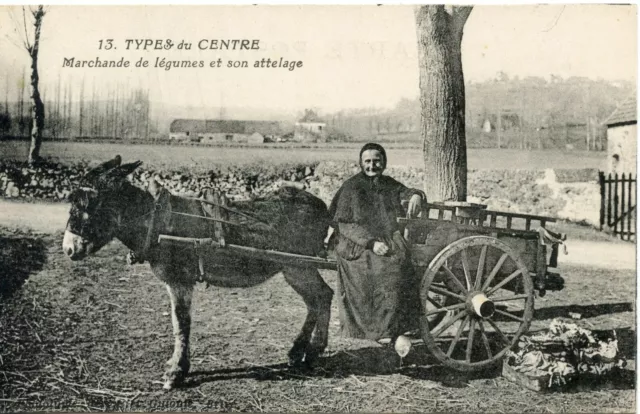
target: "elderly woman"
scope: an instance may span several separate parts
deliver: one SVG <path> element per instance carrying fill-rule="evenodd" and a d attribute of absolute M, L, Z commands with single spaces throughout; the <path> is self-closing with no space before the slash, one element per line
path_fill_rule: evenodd
<path fill-rule="evenodd" d="M 405 214 L 400 200 L 410 199 L 409 212 L 415 217 L 425 199 L 424 193 L 418 190 L 411 189 L 390 177 L 383 175 L 387 162 L 385 149 L 377 144 L 370 143 L 363 146 L 360 152 L 360 162 L 361 172 L 347 180 L 338 191 L 331 204 L 330 211 L 337 237 L 336 255 L 338 264 L 340 317 L 342 334 L 351 337 L 375 340 L 391 337 L 392 343 L 406 331 L 415 329 L 418 321 L 419 298 L 408 248 L 395 219 Z"/>

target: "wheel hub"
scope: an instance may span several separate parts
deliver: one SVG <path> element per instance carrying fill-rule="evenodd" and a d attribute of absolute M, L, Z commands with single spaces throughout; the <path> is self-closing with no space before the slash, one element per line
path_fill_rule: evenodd
<path fill-rule="evenodd" d="M 467 303 L 470 312 L 482 318 L 488 318 L 494 315 L 495 310 L 495 306 L 493 302 L 482 292 L 471 292 L 468 297 Z"/>

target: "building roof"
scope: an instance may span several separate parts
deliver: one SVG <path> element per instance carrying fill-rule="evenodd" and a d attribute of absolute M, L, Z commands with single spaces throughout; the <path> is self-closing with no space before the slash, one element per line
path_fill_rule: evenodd
<path fill-rule="evenodd" d="M 316 113 L 315 111 L 311 110 L 305 110 L 305 115 L 297 122 L 304 123 L 324 123 L 325 121 L 320 118 Z"/>
<path fill-rule="evenodd" d="M 615 109 L 611 115 L 603 122 L 608 126 L 620 124 L 637 123 L 637 104 L 636 97 L 635 93 L 631 96 Z"/>
<path fill-rule="evenodd" d="M 184 132 L 188 131 L 192 133 L 200 133 L 251 134 L 258 132 L 262 134 L 278 134 L 281 132 L 279 123 L 274 121 L 257 121 L 235 120 L 207 120 L 185 119 L 176 119 L 170 124 L 170 133 Z"/>

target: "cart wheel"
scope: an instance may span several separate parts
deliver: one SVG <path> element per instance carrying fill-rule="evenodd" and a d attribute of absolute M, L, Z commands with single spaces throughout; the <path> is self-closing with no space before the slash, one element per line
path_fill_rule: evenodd
<path fill-rule="evenodd" d="M 526 266 L 516 252 L 507 245 L 495 238 L 486 236 L 471 236 L 453 242 L 438 253 L 428 266 L 422 281 L 420 293 L 422 306 L 421 331 L 424 342 L 434 357 L 446 366 L 462 371 L 471 371 L 486 367 L 500 360 L 509 349 L 514 346 L 520 336 L 527 331 L 533 316 L 534 300 L 533 284 Z M 446 302 L 432 300 L 434 294 L 446 298 Z"/>

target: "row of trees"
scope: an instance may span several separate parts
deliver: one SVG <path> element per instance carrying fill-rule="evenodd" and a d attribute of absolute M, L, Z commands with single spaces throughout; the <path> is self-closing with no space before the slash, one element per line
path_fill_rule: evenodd
<path fill-rule="evenodd" d="M 125 137 L 149 137 L 150 129 L 150 103 L 148 91 L 137 89 L 130 90 L 125 86 L 117 85 L 105 91 L 97 91 L 94 82 L 90 101 L 86 101 L 85 84 L 83 79 L 76 101 L 69 81 L 63 86 L 59 77 L 53 97 L 46 102 L 40 90 L 38 63 L 41 33 L 46 12 L 43 4 L 33 7 L 22 7 L 20 15 L 11 13 L 17 38 L 16 44 L 26 50 L 30 58 L 29 85 L 29 105 L 25 99 L 26 74 L 22 77 L 19 88 L 18 98 L 12 109 L 9 103 L 9 77 L 7 77 L 4 111 L 0 116 L 0 132 L 9 133 L 14 132 L 18 135 L 24 135 L 28 125 L 31 143 L 29 151 L 28 161 L 33 164 L 39 161 L 42 138 L 45 133 L 45 118 L 49 118 L 46 124 L 48 129 L 47 134 L 52 137 L 71 136 L 76 128 L 78 136 Z M 26 108 L 30 108 L 27 114 Z"/>
<path fill-rule="evenodd" d="M 95 81 L 88 89 L 84 79 L 78 82 L 64 81 L 59 77 L 54 88 L 43 88 L 41 94 L 46 122 L 42 129 L 42 135 L 48 138 L 68 138 L 83 137 L 119 139 L 148 139 L 158 128 L 151 119 L 151 103 L 148 90 L 132 88 L 124 84 L 115 84 L 99 87 Z M 0 134 L 7 136 L 27 136 L 33 115 L 28 111 L 30 99 L 25 90 L 26 81 L 25 76 L 14 84 L 21 85 L 17 90 L 15 99 L 10 101 L 9 90 L 9 76 L 7 76 L 7 85 L 3 110 L 0 114 Z"/>

